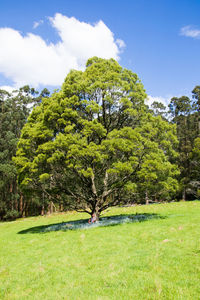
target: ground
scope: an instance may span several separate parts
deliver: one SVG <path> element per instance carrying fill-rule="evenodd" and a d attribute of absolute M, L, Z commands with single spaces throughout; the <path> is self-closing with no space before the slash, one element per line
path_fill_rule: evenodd
<path fill-rule="evenodd" d="M 200 201 L 187 202 L 118 208 L 111 209 L 102 216 L 115 216 L 113 220 L 122 219 L 127 215 L 131 222 L 99 227 L 93 227 L 69 230 L 71 224 L 81 224 L 88 221 L 76 221 L 86 219 L 88 215 L 77 213 L 55 214 L 50 216 L 21 219 L 12 222 L 0 223 L 0 299 L 22 300 L 37 299 L 103 299 L 185 299 L 189 300 L 199 299 L 200 291 L 200 217 Z"/>

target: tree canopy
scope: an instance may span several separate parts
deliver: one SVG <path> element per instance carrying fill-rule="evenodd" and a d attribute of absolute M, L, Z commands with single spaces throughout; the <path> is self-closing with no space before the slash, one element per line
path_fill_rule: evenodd
<path fill-rule="evenodd" d="M 178 178 L 179 182 L 179 193 L 176 198 L 185 200 L 194 199 L 194 197 L 199 197 L 199 193 L 198 191 L 200 186 L 199 175 L 199 160 L 198 155 L 196 155 L 199 144 L 198 139 L 200 131 L 199 104 L 200 87 L 196 86 L 192 91 L 192 99 L 186 96 L 178 97 L 173 97 L 169 105 L 170 111 L 172 118 L 172 123 L 176 124 L 177 128 L 177 135 L 179 143 L 178 148 L 179 158 L 178 156 L 177 162 L 179 167 L 180 173 Z"/>
<path fill-rule="evenodd" d="M 68 74 L 63 84 L 61 91 L 55 93 L 49 98 L 43 98 L 41 104 L 33 109 L 22 131 L 15 160 L 19 175 L 19 182 L 22 188 L 29 190 L 42 195 L 43 199 L 52 199 L 67 202 L 70 208 L 86 211 L 91 214 L 95 212 L 98 216 L 104 209 L 123 202 L 127 193 L 131 193 L 132 197 L 137 194 L 138 184 L 138 177 L 143 184 L 143 188 L 148 192 L 155 190 L 153 186 L 161 180 L 160 191 L 165 184 L 165 190 L 172 190 L 176 188 L 177 183 L 174 177 L 177 173 L 177 169 L 173 161 L 176 156 L 174 148 L 177 142 L 175 134 L 175 126 L 163 120 L 160 116 L 154 117 L 148 111 L 144 101 L 146 95 L 142 84 L 137 75 L 129 70 L 123 68 L 113 59 L 108 60 L 94 57 L 88 60 L 85 72 L 73 70 Z"/>
<path fill-rule="evenodd" d="M 11 93 L 9 93 L 3 90 L 0 90 L 0 219 L 11 219 L 14 217 L 22 215 L 25 207 L 22 202 L 23 202 L 17 186 L 17 171 L 15 166 L 12 160 L 12 156 L 16 154 L 17 143 L 19 139 L 21 132 L 22 128 L 26 122 L 32 106 L 40 102 L 43 95 L 48 95 L 48 91 L 46 88 L 40 95 L 33 89 L 28 86 L 24 86 L 18 90 L 16 90 Z"/>

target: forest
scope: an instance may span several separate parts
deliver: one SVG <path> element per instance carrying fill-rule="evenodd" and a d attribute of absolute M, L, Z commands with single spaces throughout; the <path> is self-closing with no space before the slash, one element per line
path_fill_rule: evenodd
<path fill-rule="evenodd" d="M 120 66 L 114 59 L 104 59 L 93 57 L 87 61 L 85 71 L 71 70 L 65 79 L 61 89 L 51 93 L 45 88 L 40 93 L 27 85 L 10 93 L 0 89 L 0 221 L 17 219 L 15 218 L 49 213 L 56 211 L 76 210 L 90 214 L 96 213 L 98 219 L 102 211 L 112 206 L 138 204 L 146 204 L 175 201 L 191 201 L 200 197 L 200 86 L 191 87 L 191 96 L 173 97 L 167 107 L 157 101 L 148 106 L 146 92 L 137 74 Z"/>

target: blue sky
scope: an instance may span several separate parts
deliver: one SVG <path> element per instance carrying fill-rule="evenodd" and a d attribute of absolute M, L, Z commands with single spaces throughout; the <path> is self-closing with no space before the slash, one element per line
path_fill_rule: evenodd
<path fill-rule="evenodd" d="M 166 0 L 155 1 L 143 0 L 138 1 L 132 0 L 117 1 L 111 0 L 83 0 L 60 0 L 52 1 L 42 0 L 28 1 L 0 0 L 0 86 L 18 86 L 27 83 L 39 89 L 45 86 L 52 88 L 59 87 L 70 68 L 77 68 L 82 69 L 88 55 L 96 55 L 104 57 L 112 56 L 118 59 L 120 64 L 138 74 L 148 94 L 153 98 L 158 98 L 166 102 L 172 96 L 190 95 L 195 85 L 200 85 L 200 0 L 180 0 L 176 1 Z M 28 32 L 33 34 L 28 36 Z"/>

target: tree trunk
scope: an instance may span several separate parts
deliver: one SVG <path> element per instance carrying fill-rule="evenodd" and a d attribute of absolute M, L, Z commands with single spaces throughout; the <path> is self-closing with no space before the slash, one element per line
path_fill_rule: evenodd
<path fill-rule="evenodd" d="M 29 205 L 27 201 L 25 211 L 25 216 L 28 217 L 28 213 Z"/>
<path fill-rule="evenodd" d="M 41 214 L 43 217 L 44 215 L 44 205 L 42 205 Z"/>
<path fill-rule="evenodd" d="M 59 211 L 62 212 L 63 210 L 63 204 L 61 202 L 59 205 Z"/>
<path fill-rule="evenodd" d="M 100 215 L 99 208 L 98 207 L 94 207 L 91 213 L 91 219 L 95 213 L 97 223 L 99 220 Z"/>
<path fill-rule="evenodd" d="M 15 209 L 18 213 L 19 211 L 19 202 L 17 196 L 17 188 L 16 181 L 14 181 L 13 184 L 13 188 L 12 193 L 14 194 L 15 200 Z"/>
<path fill-rule="evenodd" d="M 186 201 L 186 191 L 184 186 L 182 196 L 182 201 Z"/>
<path fill-rule="evenodd" d="M 96 214 L 96 221 L 98 222 L 99 221 L 100 213 L 98 211 Z"/>
<path fill-rule="evenodd" d="M 42 194 L 42 203 L 41 214 L 43 217 L 45 213 L 44 200 L 44 191 Z"/>
<path fill-rule="evenodd" d="M 46 214 L 52 214 L 54 211 L 54 209 L 56 213 L 56 208 L 53 202 L 54 201 L 50 201 L 49 205 L 48 206 L 48 213 Z"/>
<path fill-rule="evenodd" d="M 149 203 L 148 192 L 146 190 L 145 195 L 145 200 L 147 206 Z"/>
<path fill-rule="evenodd" d="M 23 205 L 22 213 L 22 217 L 26 217 L 26 210 L 27 202 L 26 200 L 25 202 L 23 198 Z"/>
<path fill-rule="evenodd" d="M 24 194 L 20 193 L 19 207 L 19 210 L 22 217 L 23 214 L 23 195 Z"/>

